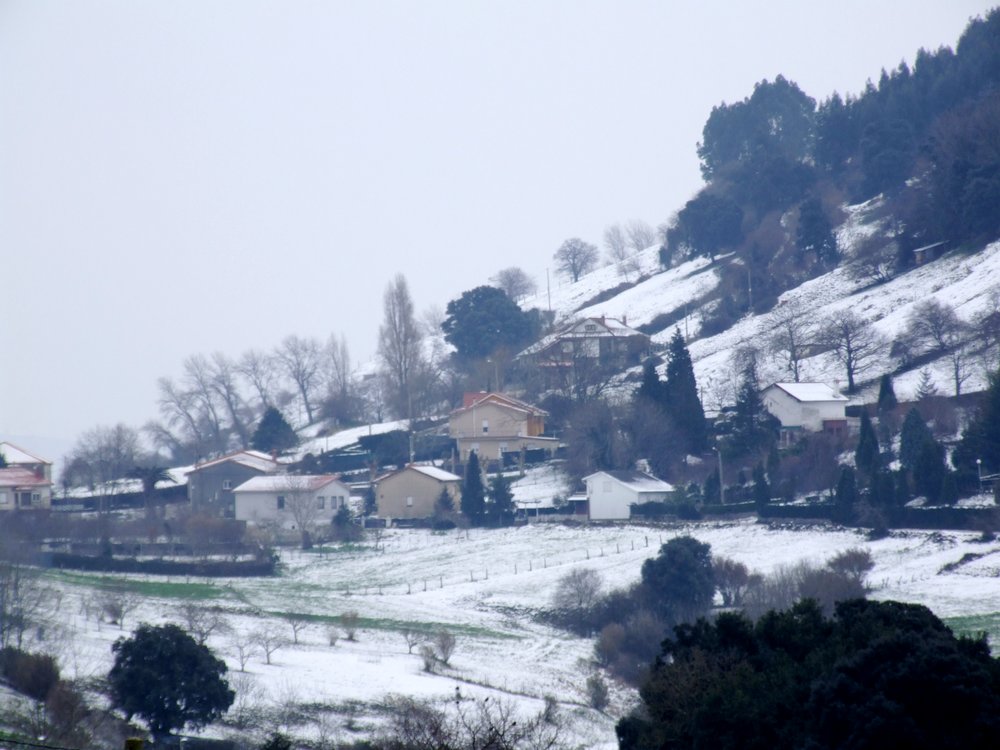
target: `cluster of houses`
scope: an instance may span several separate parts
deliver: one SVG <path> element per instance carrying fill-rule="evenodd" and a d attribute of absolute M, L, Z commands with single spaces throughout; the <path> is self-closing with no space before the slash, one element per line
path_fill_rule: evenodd
<path fill-rule="evenodd" d="M 280 474 L 284 467 L 270 456 L 254 451 L 242 451 L 195 466 L 189 475 L 188 492 L 191 505 L 251 523 L 280 522 L 290 528 L 295 524 L 290 499 L 300 502 L 304 496 L 316 506 L 317 521 L 329 520 L 351 497 L 351 488 L 332 475 L 294 477 Z M 552 454 L 558 447 L 558 439 L 545 435 L 546 411 L 503 393 L 466 393 L 461 406 L 449 415 L 449 432 L 464 463 L 473 451 L 485 462 L 494 460 L 502 467 L 506 457 L 537 449 Z M 443 492 L 459 507 L 462 478 L 440 466 L 412 463 L 373 479 L 377 516 L 391 522 L 431 518 Z M 776 383 L 762 391 L 763 402 L 781 423 L 781 444 L 790 446 L 802 433 L 823 431 L 841 435 L 847 428 L 845 409 L 848 399 L 831 387 L 817 383 Z M 569 498 L 567 513 L 594 521 L 627 520 L 634 506 L 652 502 L 668 502 L 676 495 L 674 486 L 643 471 L 600 471 L 583 478 L 587 493 Z M 309 486 L 293 486 L 294 480 Z"/>
<path fill-rule="evenodd" d="M 321 525 L 350 503 L 353 489 L 336 475 L 290 475 L 276 457 L 255 450 L 243 450 L 195 465 L 187 474 L 187 497 L 193 510 L 256 524 L 277 524 L 291 529 L 300 522 L 303 504 L 310 508 L 310 521 Z M 465 393 L 462 405 L 449 415 L 448 432 L 463 465 L 474 451 L 483 465 L 524 465 L 525 454 L 552 456 L 559 446 L 558 438 L 545 434 L 546 411 L 500 392 Z M 534 360 L 552 381 L 569 378 L 582 359 L 623 368 L 636 363 L 649 352 L 649 338 L 620 320 L 604 317 L 583 319 L 537 342 L 519 356 Z M 440 466 L 409 463 L 372 480 L 378 516 L 391 522 L 432 518 L 439 500 L 446 493 L 458 508 L 462 478 Z M 781 423 L 781 445 L 792 445 L 802 433 L 824 431 L 840 435 L 849 428 L 844 411 L 848 400 L 833 388 L 821 383 L 775 383 L 762 391 L 763 404 Z M 584 478 L 586 494 L 569 498 L 569 514 L 597 521 L 629 519 L 633 505 L 671 500 L 675 489 L 668 483 L 641 471 L 600 471 Z M 52 503 L 52 464 L 10 443 L 0 443 L 6 466 L 0 469 L 0 511 L 27 508 L 50 508 Z"/>

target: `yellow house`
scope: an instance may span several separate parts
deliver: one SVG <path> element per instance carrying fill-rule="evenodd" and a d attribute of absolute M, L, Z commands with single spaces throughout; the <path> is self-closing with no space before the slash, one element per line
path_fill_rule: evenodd
<path fill-rule="evenodd" d="M 449 436 L 456 441 L 461 461 L 467 461 L 470 451 L 475 451 L 482 461 L 502 460 L 504 453 L 538 449 L 553 451 L 559 446 L 556 438 L 544 436 L 546 412 L 523 401 L 498 393 L 465 393 L 462 407 L 452 412 L 449 418 Z"/>
<path fill-rule="evenodd" d="M 427 518 L 433 516 L 436 502 L 444 490 L 451 496 L 455 508 L 458 509 L 460 501 L 461 480 L 459 476 L 430 465 L 410 464 L 403 468 L 376 479 L 376 499 L 378 516 L 387 520 Z"/>

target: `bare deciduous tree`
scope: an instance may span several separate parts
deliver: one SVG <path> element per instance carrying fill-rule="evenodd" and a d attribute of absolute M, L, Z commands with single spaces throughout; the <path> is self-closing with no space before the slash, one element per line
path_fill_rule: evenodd
<path fill-rule="evenodd" d="M 796 300 L 779 305 L 770 316 L 771 332 L 768 338 L 768 347 L 770 351 L 783 357 L 787 362 L 787 370 L 792 376 L 794 382 L 800 382 L 802 361 L 809 356 L 815 343 L 815 321 L 806 308 Z"/>
<path fill-rule="evenodd" d="M 340 617 L 340 623 L 345 633 L 345 636 L 348 641 L 355 641 L 360 622 L 359 612 L 351 610 L 343 613 Z"/>
<path fill-rule="evenodd" d="M 590 609 L 598 602 L 603 586 L 602 576 L 596 570 L 589 568 L 575 568 L 564 575 L 559 579 L 553 599 L 553 604 L 556 609 L 577 611 Z"/>
<path fill-rule="evenodd" d="M 456 645 L 456 639 L 454 635 L 444 629 L 434 635 L 433 644 L 436 656 L 441 663 L 447 666 L 454 652 Z"/>
<path fill-rule="evenodd" d="M 917 345 L 926 352 L 946 352 L 960 345 L 967 339 L 969 331 L 967 326 L 956 314 L 953 308 L 932 298 L 916 304 L 907 318 L 907 332 Z"/>
<path fill-rule="evenodd" d="M 39 626 L 43 623 L 48 603 L 51 599 L 51 591 L 43 583 L 38 569 L 26 564 L 16 555 L 6 555 L 8 559 L 0 560 L 0 647 L 13 646 L 21 648 L 25 632 L 30 628 Z"/>
<path fill-rule="evenodd" d="M 256 631 L 253 636 L 253 643 L 261 649 L 265 656 L 266 664 L 270 665 L 272 655 L 281 648 L 285 647 L 288 641 L 283 631 L 273 624 L 268 624 Z"/>
<path fill-rule="evenodd" d="M 592 269 L 596 264 L 599 256 L 597 247 L 578 238 L 570 238 L 563 242 L 554 255 L 557 265 L 557 269 L 569 275 L 573 282 L 577 282 L 582 275 Z"/>
<path fill-rule="evenodd" d="M 499 271 L 489 279 L 493 284 L 505 292 L 510 299 L 517 303 L 521 298 L 534 294 L 537 288 L 536 284 L 522 268 L 512 266 Z"/>
<path fill-rule="evenodd" d="M 847 309 L 833 313 L 826 321 L 820 333 L 820 342 L 832 350 L 837 358 L 845 368 L 849 392 L 854 392 L 856 388 L 856 377 L 874 365 L 879 355 L 885 348 L 885 341 L 868 320 L 863 319 L 851 310 Z"/>
<path fill-rule="evenodd" d="M 142 598 L 137 594 L 121 587 L 117 587 L 102 592 L 98 598 L 102 612 L 112 624 L 117 624 L 120 630 L 123 630 L 126 617 L 133 612 L 142 603 Z"/>
<path fill-rule="evenodd" d="M 656 232 L 649 224 L 642 220 L 638 219 L 633 219 L 628 221 L 625 227 L 625 232 L 627 236 L 629 245 L 634 254 L 650 247 L 657 242 Z"/>
<path fill-rule="evenodd" d="M 414 647 L 421 644 L 425 639 L 425 634 L 420 631 L 408 628 L 401 631 L 408 648 L 408 653 L 411 654 Z"/>
<path fill-rule="evenodd" d="M 421 362 L 421 334 L 414 316 L 414 309 L 405 277 L 400 273 L 386 289 L 383 298 L 383 321 L 379 333 L 378 353 L 393 397 L 396 414 L 405 415 L 408 419 L 413 419 L 413 381 Z"/>
<path fill-rule="evenodd" d="M 193 395 L 170 378 L 164 377 L 157 381 L 159 396 L 157 401 L 160 413 L 167 427 L 181 436 L 179 441 L 190 445 L 196 458 L 203 458 L 209 455 L 213 448 L 207 431 L 199 416 Z"/>
<path fill-rule="evenodd" d="M 312 490 L 311 481 L 306 477 L 294 475 L 285 475 L 278 483 L 285 498 L 285 507 L 291 515 L 300 534 L 302 549 L 309 549 L 312 545 L 312 538 L 316 521 L 320 514 L 318 502 Z"/>
<path fill-rule="evenodd" d="M 245 673 L 244 668 L 247 659 L 240 658 L 240 673 L 234 674 L 228 677 L 228 681 L 235 694 L 235 698 L 226 715 L 226 721 L 238 730 L 245 731 L 257 729 L 263 725 L 263 706 L 266 694 L 263 688 L 253 675 Z"/>
<path fill-rule="evenodd" d="M 617 223 L 605 228 L 603 235 L 603 240 L 608 259 L 612 263 L 618 263 L 625 259 L 629 254 L 629 248 L 628 239 L 621 225 Z"/>
<path fill-rule="evenodd" d="M 285 616 L 285 620 L 288 622 L 293 634 L 293 643 L 297 645 L 299 642 L 299 636 L 310 624 L 310 619 L 301 614 L 292 613 Z"/>
<path fill-rule="evenodd" d="M 342 335 L 338 338 L 331 334 L 324 350 L 324 357 L 323 378 L 327 394 L 327 399 L 340 403 L 343 410 L 347 410 L 353 385 L 351 359 L 346 337 Z"/>
<path fill-rule="evenodd" d="M 196 639 L 198 643 L 204 645 L 210 636 L 217 633 L 226 633 L 229 629 L 228 622 L 218 607 L 206 607 L 191 603 L 185 603 L 180 610 L 180 615 L 186 631 Z"/>
<path fill-rule="evenodd" d="M 230 640 L 230 648 L 239 663 L 240 672 L 245 672 L 245 667 L 257 646 L 256 635 L 254 634 L 242 631 L 238 628 L 232 632 Z"/>
<path fill-rule="evenodd" d="M 263 412 L 269 406 L 273 405 L 273 394 L 276 371 L 274 358 L 268 354 L 251 349 L 244 353 L 236 366 L 239 373 L 255 391 L 259 400 L 258 412 Z"/>
<path fill-rule="evenodd" d="M 746 565 L 729 558 L 722 557 L 713 559 L 712 567 L 718 589 L 723 599 L 723 607 L 742 607 L 744 596 L 751 587 L 760 583 L 761 576 L 750 572 Z"/>
<path fill-rule="evenodd" d="M 307 423 L 311 424 L 315 421 L 313 402 L 315 390 L 318 385 L 321 361 L 321 347 L 318 341 L 312 338 L 302 338 L 295 335 L 285 337 L 275 353 L 275 357 L 280 367 L 295 386 L 302 403 Z"/>
<path fill-rule="evenodd" d="M 238 385 L 236 364 L 229 358 L 220 352 L 215 352 L 211 359 L 211 386 L 224 406 L 228 415 L 231 429 L 235 432 L 240 448 L 248 448 L 250 440 L 248 425 L 251 416 L 248 411 Z"/>

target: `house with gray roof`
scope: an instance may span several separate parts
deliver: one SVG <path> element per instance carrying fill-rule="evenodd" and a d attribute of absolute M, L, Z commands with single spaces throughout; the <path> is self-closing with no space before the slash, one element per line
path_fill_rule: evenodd
<path fill-rule="evenodd" d="M 583 478 L 587 491 L 588 519 L 593 520 L 629 520 L 632 506 L 650 502 L 664 502 L 671 499 L 675 490 L 674 486 L 645 472 L 632 470 L 598 471 Z"/>
<path fill-rule="evenodd" d="M 460 506 L 461 477 L 432 465 L 410 464 L 400 469 L 375 479 L 377 511 L 379 517 L 391 521 L 395 519 L 418 519 L 429 518 L 434 515 L 435 505 L 444 490 L 450 495 L 456 510 Z"/>
<path fill-rule="evenodd" d="M 234 489 L 253 478 L 278 472 L 281 466 L 271 455 L 255 450 L 242 450 L 198 464 L 188 472 L 187 479 L 188 498 L 193 510 L 229 518 L 235 518 L 235 502 Z"/>
<path fill-rule="evenodd" d="M 781 445 L 788 445 L 796 441 L 803 432 L 825 432 L 837 435 L 846 434 L 848 427 L 846 409 L 849 399 L 825 383 L 802 382 L 798 383 L 774 383 L 761 391 L 761 399 L 765 407 L 781 424 L 780 439 Z"/>

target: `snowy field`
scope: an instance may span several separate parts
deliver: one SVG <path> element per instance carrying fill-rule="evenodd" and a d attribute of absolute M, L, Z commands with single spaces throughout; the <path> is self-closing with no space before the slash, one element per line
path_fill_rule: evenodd
<path fill-rule="evenodd" d="M 624 586 L 638 579 L 641 563 L 674 535 L 689 534 L 711 544 L 713 553 L 734 558 L 763 573 L 804 559 L 818 564 L 854 545 L 870 550 L 877 564 L 870 577 L 875 597 L 923 603 L 957 627 L 971 631 L 986 629 L 1000 639 L 1000 542 L 980 542 L 974 533 L 901 531 L 873 543 L 854 530 L 771 528 L 747 520 L 657 527 L 635 525 L 587 526 L 536 524 L 513 529 L 460 531 L 389 530 L 376 551 L 371 541 L 307 552 L 284 551 L 280 576 L 263 579 L 187 579 L 155 577 L 112 577 L 53 571 L 47 576 L 60 592 L 60 628 L 36 648 L 55 651 L 67 677 L 104 675 L 111 665 L 111 643 L 140 622 L 179 621 L 179 607 L 187 602 L 220 607 L 235 632 L 246 634 L 271 627 L 293 634 L 284 617 L 304 614 L 312 620 L 296 644 L 278 649 L 268 666 L 261 652 L 253 654 L 238 685 L 266 705 L 311 704 L 328 713 L 324 724 L 344 740 L 356 739 L 378 728 L 386 696 L 402 694 L 447 703 L 459 688 L 464 697 L 485 696 L 510 700 L 525 714 L 541 711 L 546 695 L 556 696 L 566 726 L 566 747 L 614 748 L 614 721 L 635 703 L 634 691 L 613 686 L 611 705 L 604 714 L 587 708 L 584 684 L 591 672 L 592 642 L 540 624 L 533 615 L 547 607 L 559 578 L 576 566 L 598 569 L 608 587 Z M 451 665 L 429 675 L 416 651 L 410 654 L 401 632 L 410 628 L 432 633 L 446 628 L 458 638 Z M 147 597 L 122 629 L 94 619 L 95 590 L 114 580 Z M 327 626 L 349 610 L 361 616 L 357 640 L 328 645 Z M 213 635 L 208 643 L 238 673 L 233 635 Z M 306 737 L 318 731 L 313 723 L 285 728 Z M 945 565 L 967 561 L 945 572 Z"/>

